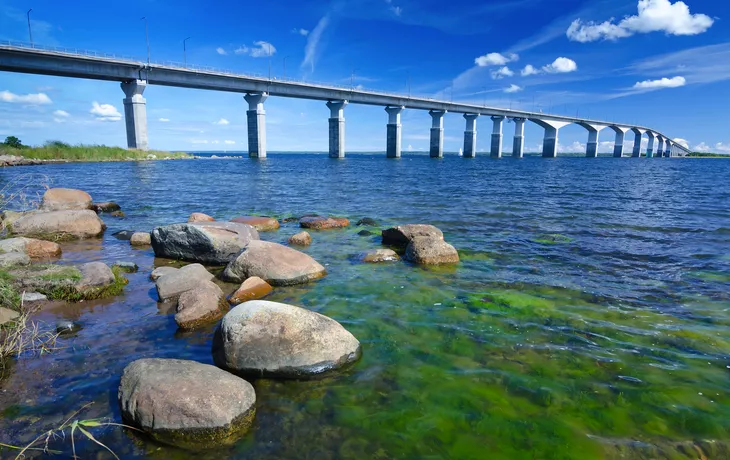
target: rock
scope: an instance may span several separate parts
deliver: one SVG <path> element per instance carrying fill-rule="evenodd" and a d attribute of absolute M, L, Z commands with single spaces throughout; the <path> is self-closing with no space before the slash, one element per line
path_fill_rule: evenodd
<path fill-rule="evenodd" d="M 28 304 L 46 301 L 48 300 L 47 296 L 40 293 L 32 292 L 24 292 L 21 296 L 22 304 Z"/>
<path fill-rule="evenodd" d="M 292 236 L 288 239 L 289 244 L 293 245 L 304 246 L 304 247 L 309 246 L 312 242 L 312 238 L 310 234 L 305 231 L 296 234 Z"/>
<path fill-rule="evenodd" d="M 159 441 L 178 446 L 198 449 L 232 443 L 250 427 L 254 418 L 256 397 L 253 387 L 243 379 L 210 365 L 178 359 L 141 359 L 131 363 L 124 369 L 118 392 L 122 416 L 125 422 L 141 429 Z"/>
<path fill-rule="evenodd" d="M 113 284 L 116 279 L 114 274 L 110 268 L 102 262 L 91 262 L 79 266 L 78 268 L 81 273 L 82 277 L 76 286 L 79 291 L 84 291 L 88 289 L 104 287 Z"/>
<path fill-rule="evenodd" d="M 107 227 L 93 210 L 62 210 L 57 211 L 26 214 L 13 222 L 10 228 L 13 234 L 30 236 L 37 235 L 45 238 L 49 236 L 59 237 L 87 238 L 100 236 Z"/>
<path fill-rule="evenodd" d="M 10 253 L 0 254 L 0 268 L 6 268 L 16 266 L 25 266 L 30 265 L 31 261 L 30 257 L 26 254 L 21 252 L 12 252 Z"/>
<path fill-rule="evenodd" d="M 359 220 L 356 225 L 359 226 L 370 226 L 377 227 L 378 225 L 377 221 L 371 218 L 366 217 Z"/>
<path fill-rule="evenodd" d="M 160 301 L 164 301 L 173 300 L 178 297 L 184 292 L 192 289 L 202 282 L 211 280 L 215 277 L 210 273 L 201 264 L 192 264 L 181 268 L 175 272 L 167 274 L 157 279 L 156 286 Z"/>
<path fill-rule="evenodd" d="M 131 246 L 147 246 L 151 245 L 151 234 L 146 232 L 136 232 L 131 235 L 130 242 Z"/>
<path fill-rule="evenodd" d="M 160 278 L 165 275 L 177 272 L 180 269 L 173 267 L 167 266 L 163 266 L 154 269 L 150 275 L 150 279 L 154 281 L 158 280 Z"/>
<path fill-rule="evenodd" d="M 247 301 L 261 299 L 273 291 L 273 288 L 265 281 L 258 277 L 254 276 L 247 279 L 240 286 L 229 298 L 230 303 L 237 305 Z"/>
<path fill-rule="evenodd" d="M 59 257 L 62 253 L 60 245 L 54 242 L 22 237 L 16 237 L 3 240 L 0 240 L 0 253 L 4 252 L 6 253 L 17 252 L 26 254 L 32 259 L 47 259 Z"/>
<path fill-rule="evenodd" d="M 229 222 L 200 222 L 189 224 L 177 224 L 154 228 L 152 235 L 152 245 L 156 255 L 160 257 L 198 262 L 214 265 L 225 265 L 231 260 L 252 240 L 258 240 L 259 236 L 258 231 L 249 225 Z"/>
<path fill-rule="evenodd" d="M 435 226 L 424 224 L 408 224 L 410 225 L 397 226 L 382 231 L 382 243 L 386 245 L 401 246 L 407 246 L 414 237 L 420 236 L 443 240 L 443 233 Z"/>
<path fill-rule="evenodd" d="M 257 230 L 261 232 L 273 231 L 278 230 L 280 226 L 279 222 L 275 219 L 270 217 L 262 216 L 243 216 L 231 220 L 231 222 L 246 224 L 253 226 Z"/>
<path fill-rule="evenodd" d="M 101 202 L 99 203 L 93 203 L 92 208 L 98 213 L 112 213 L 116 211 L 121 211 L 121 206 L 114 202 Z"/>
<path fill-rule="evenodd" d="M 240 282 L 250 277 L 257 276 L 274 286 L 285 286 L 303 283 L 320 278 L 326 275 L 326 269 L 310 256 L 291 248 L 275 243 L 257 240 L 252 240 L 228 265 L 221 276 L 225 281 Z"/>
<path fill-rule="evenodd" d="M 78 323 L 68 320 L 60 320 L 56 322 L 56 332 L 63 336 L 67 336 L 75 334 L 81 330 L 82 326 Z"/>
<path fill-rule="evenodd" d="M 362 236 L 362 237 L 374 235 L 374 233 L 370 231 L 366 230 L 362 230 L 357 233 L 359 235 L 357 236 Z"/>
<path fill-rule="evenodd" d="M 118 268 L 127 273 L 134 273 L 138 271 L 138 266 L 136 263 L 128 261 L 116 261 L 113 266 Z"/>
<path fill-rule="evenodd" d="M 125 213 L 122 211 L 115 211 L 110 213 L 110 216 L 115 217 L 123 218 L 126 217 Z"/>
<path fill-rule="evenodd" d="M 335 320 L 314 312 L 294 306 L 280 303 L 257 300 L 239 305 L 226 314 L 214 337 L 213 346 L 213 358 L 216 365 L 239 374 L 261 377 L 308 378 L 338 369 L 359 359 L 361 351 L 359 341 Z"/>
<path fill-rule="evenodd" d="M 300 221 L 300 227 L 305 228 L 319 230 L 343 228 L 349 226 L 349 220 L 345 218 L 338 218 L 317 216 L 315 217 L 303 217 Z"/>
<path fill-rule="evenodd" d="M 20 316 L 18 312 L 9 309 L 4 307 L 0 307 L 0 325 L 3 325 L 15 320 Z"/>
<path fill-rule="evenodd" d="M 46 191 L 43 196 L 40 209 L 44 211 L 80 210 L 88 210 L 92 208 L 92 197 L 87 193 L 81 190 L 62 188 L 53 188 Z"/>
<path fill-rule="evenodd" d="M 392 250 L 388 249 L 376 249 L 365 252 L 361 257 L 361 261 L 367 263 L 377 263 L 398 261 L 401 259 L 396 252 Z"/>
<path fill-rule="evenodd" d="M 188 223 L 203 222 L 212 222 L 216 220 L 212 217 L 208 215 L 201 213 L 197 213 L 197 212 L 191 214 L 188 219 Z"/>
<path fill-rule="evenodd" d="M 207 323 L 216 321 L 222 317 L 227 309 L 228 305 L 220 288 L 211 281 L 202 281 L 192 289 L 182 293 L 179 298 L 178 302 L 177 313 L 174 318 L 179 328 L 187 330 L 193 329 Z"/>
<path fill-rule="evenodd" d="M 64 265 L 49 265 L 45 266 L 37 265 L 32 265 L 28 267 L 16 268 L 9 271 L 13 278 L 13 283 L 17 291 L 21 291 L 48 293 L 58 290 L 63 290 L 67 292 L 76 292 L 76 284 L 84 277 L 77 267 Z"/>
<path fill-rule="evenodd" d="M 135 232 L 130 230 L 124 230 L 113 233 L 112 236 L 113 236 L 119 240 L 125 241 L 129 241 Z"/>
<path fill-rule="evenodd" d="M 414 263 L 425 265 L 453 264 L 459 262 L 459 255 L 455 248 L 441 239 L 425 237 L 414 237 L 406 249 L 405 259 Z"/>

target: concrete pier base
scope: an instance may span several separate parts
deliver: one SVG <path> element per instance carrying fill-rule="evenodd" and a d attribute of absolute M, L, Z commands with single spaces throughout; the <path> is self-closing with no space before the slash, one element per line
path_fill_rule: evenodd
<path fill-rule="evenodd" d="M 505 118 L 504 116 L 492 116 L 491 118 L 493 122 L 493 130 L 491 140 L 491 150 L 490 154 L 492 158 L 502 158 L 502 132 L 503 122 Z"/>
<path fill-rule="evenodd" d="M 524 142 L 524 126 L 526 119 L 524 118 L 514 118 L 513 120 L 515 124 L 515 132 L 514 136 L 513 145 L 512 156 L 516 158 L 523 158 Z"/>
<path fill-rule="evenodd" d="M 618 158 L 623 157 L 624 151 L 625 134 L 629 131 L 629 128 L 625 128 L 616 126 L 611 126 L 609 127 L 615 131 L 615 140 L 614 144 L 613 157 Z"/>
<path fill-rule="evenodd" d="M 338 101 L 328 101 L 326 105 L 330 109 L 331 113 L 329 120 L 329 158 L 345 158 L 345 127 L 344 108 L 349 102 L 345 100 L 340 100 Z"/>
<path fill-rule="evenodd" d="M 650 158 L 654 157 L 654 143 L 655 135 L 651 132 L 647 132 L 648 140 L 649 138 L 646 154 L 646 158 Z"/>
<path fill-rule="evenodd" d="M 593 158 L 598 157 L 598 143 L 599 135 L 600 131 L 607 127 L 604 125 L 600 125 L 584 122 L 580 122 L 579 125 L 585 128 L 588 132 L 588 138 L 586 146 L 586 157 Z"/>
<path fill-rule="evenodd" d="M 402 127 L 400 121 L 400 116 L 405 107 L 403 106 L 390 107 L 390 106 L 385 108 L 386 111 L 389 115 L 389 121 L 387 127 L 386 158 L 401 158 L 401 139 Z"/>
<path fill-rule="evenodd" d="M 476 120 L 479 115 L 477 114 L 463 114 L 466 121 L 464 136 L 463 158 L 474 158 L 476 155 L 476 141 L 477 137 L 476 124 Z"/>
<path fill-rule="evenodd" d="M 128 149 L 148 150 L 148 136 L 147 127 L 146 100 L 143 96 L 143 93 L 146 88 L 147 82 L 143 80 L 134 80 L 122 83 L 121 87 L 127 97 L 123 101 L 125 116 L 125 120 Z"/>
<path fill-rule="evenodd" d="M 249 110 L 245 113 L 247 114 L 248 134 L 248 149 L 250 158 L 266 158 L 267 154 L 266 147 L 266 129 L 264 103 L 268 96 L 268 93 L 248 93 L 243 97 L 249 105 Z"/>
<path fill-rule="evenodd" d="M 637 158 L 641 157 L 642 142 L 642 138 L 645 131 L 636 128 L 632 128 L 632 132 L 635 134 L 632 155 L 632 157 Z"/>
<path fill-rule="evenodd" d="M 430 148 L 429 150 L 431 158 L 443 158 L 443 143 L 444 139 L 443 118 L 446 112 L 441 110 L 432 110 L 428 112 L 432 118 L 432 127 L 430 131 Z"/>
<path fill-rule="evenodd" d="M 664 155 L 664 140 L 661 136 L 657 136 L 656 139 L 656 145 L 655 149 L 656 153 L 656 156 L 661 157 L 665 156 Z"/>

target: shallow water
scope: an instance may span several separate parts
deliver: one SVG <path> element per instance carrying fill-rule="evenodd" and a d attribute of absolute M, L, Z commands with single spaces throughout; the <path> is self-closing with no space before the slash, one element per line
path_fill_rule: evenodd
<path fill-rule="evenodd" d="M 149 272 L 167 262 L 110 236 L 119 229 L 151 230 L 154 226 L 183 221 L 194 211 L 204 212 L 221 220 L 252 213 L 283 217 L 313 212 L 379 220 L 380 226 L 418 222 L 436 224 L 459 251 L 463 262 L 456 267 L 422 268 L 403 263 L 373 266 L 355 262 L 354 254 L 380 246 L 379 236 L 358 237 L 359 227 L 313 233 L 314 244 L 305 251 L 327 266 L 330 275 L 314 284 L 278 289 L 267 299 L 306 307 L 337 319 L 363 343 L 363 359 L 337 376 L 312 382 L 256 381 L 257 415 L 252 431 L 231 448 L 195 454 L 167 447 L 120 428 L 95 429 L 94 435 L 123 458 L 439 458 L 542 459 L 639 458 L 639 453 L 694 440 L 699 446 L 673 452 L 674 458 L 698 458 L 696 449 L 713 450 L 700 440 L 729 441 L 730 269 L 730 161 L 697 159 L 529 158 L 514 160 L 408 157 L 391 162 L 380 155 L 355 155 L 336 161 L 321 155 L 280 155 L 261 161 L 242 159 L 52 165 L 0 169 L 0 186 L 15 176 L 30 173 L 49 174 L 55 186 L 85 189 L 98 201 L 112 200 L 121 204 L 127 218 L 103 217 L 109 228 L 102 240 L 64 244 L 64 262 L 132 260 L 140 266 L 121 297 L 72 305 L 52 304 L 38 316 L 51 325 L 60 318 L 77 320 L 85 328 L 53 354 L 19 360 L 0 384 L 0 441 L 21 446 L 92 401 L 79 418 L 105 417 L 121 422 L 116 396 L 121 371 L 130 362 L 141 357 L 176 357 L 212 363 L 210 348 L 214 325 L 193 333 L 178 333 L 168 305 L 158 305 Z M 300 229 L 291 222 L 261 238 L 282 243 Z M 81 441 L 76 445 L 83 457 L 107 458 L 100 447 Z M 69 440 L 56 440 L 52 446 L 70 454 Z"/>

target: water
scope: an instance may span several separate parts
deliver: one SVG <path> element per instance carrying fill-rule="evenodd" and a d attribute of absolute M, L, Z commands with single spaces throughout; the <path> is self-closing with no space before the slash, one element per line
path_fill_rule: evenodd
<path fill-rule="evenodd" d="M 140 266 L 122 297 L 73 305 L 53 304 L 38 317 L 52 324 L 59 318 L 77 320 L 85 328 L 55 353 L 17 362 L 0 385 L 0 441 L 20 446 L 91 402 L 79 418 L 105 417 L 121 421 L 116 396 L 121 371 L 130 362 L 141 357 L 176 357 L 212 363 L 210 348 L 214 325 L 193 333 L 178 333 L 169 306 L 158 305 L 149 272 L 166 261 L 155 259 L 150 249 L 134 249 L 110 235 L 120 229 L 150 230 L 158 225 L 183 221 L 195 210 L 222 219 L 253 213 L 283 217 L 313 212 L 378 220 L 382 226 L 418 222 L 436 224 L 462 255 L 459 267 L 421 268 L 402 263 L 378 266 L 358 264 L 352 256 L 379 245 L 379 236 L 358 237 L 358 228 L 313 233 L 314 244 L 306 250 L 330 271 L 325 280 L 302 286 L 276 289 L 270 300 L 292 303 L 326 314 L 343 323 L 363 344 L 363 360 L 340 375 L 312 382 L 257 381 L 257 419 L 251 432 L 233 447 L 194 454 L 163 446 L 121 428 L 96 429 L 95 436 L 123 458 L 187 459 L 242 458 L 464 458 L 517 459 L 662 458 L 697 458 L 699 448 L 712 458 L 726 458 L 730 424 L 729 370 L 730 249 L 730 161 L 715 160 L 579 158 L 505 160 L 409 157 L 389 162 L 381 155 L 353 155 L 340 162 L 320 155 L 279 155 L 260 162 L 246 159 L 75 164 L 0 169 L 0 185 L 15 176 L 32 172 L 48 174 L 55 185 L 85 189 L 98 201 L 115 200 L 124 208 L 125 219 L 104 218 L 109 227 L 103 240 L 64 244 L 64 261 L 131 260 Z M 262 238 L 282 243 L 300 229 L 291 222 Z M 105 458 L 100 447 L 79 440 L 84 457 Z M 51 446 L 70 453 L 68 440 L 56 440 Z"/>

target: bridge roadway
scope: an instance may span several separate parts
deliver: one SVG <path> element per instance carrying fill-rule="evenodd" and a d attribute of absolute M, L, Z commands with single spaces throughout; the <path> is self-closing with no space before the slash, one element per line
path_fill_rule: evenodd
<path fill-rule="evenodd" d="M 4 71 L 120 82 L 126 96 L 124 100 L 128 147 L 147 150 L 146 101 L 142 95 L 147 84 L 242 93 L 249 104 L 247 113 L 249 150 L 250 157 L 266 157 L 266 138 L 264 101 L 270 96 L 288 97 L 326 101 L 332 113 L 329 120 L 330 134 L 330 157 L 345 157 L 344 107 L 349 103 L 384 106 L 388 114 L 386 153 L 388 157 L 400 157 L 401 130 L 400 115 L 405 108 L 429 111 L 432 117 L 430 156 L 443 157 L 443 115 L 449 112 L 463 114 L 466 121 L 463 155 L 470 158 L 476 155 L 476 120 L 478 116 L 490 116 L 493 122 L 491 145 L 491 157 L 502 157 L 502 125 L 506 117 L 515 120 L 515 132 L 512 156 L 522 157 L 524 145 L 524 121 L 529 120 L 544 128 L 543 157 L 557 157 L 558 133 L 563 126 L 574 123 L 584 127 L 588 132 L 586 156 L 597 157 L 598 137 L 601 130 L 609 128 L 615 132 L 614 156 L 622 157 L 625 134 L 631 130 L 635 136 L 632 157 L 642 156 L 641 141 L 645 133 L 649 140 L 645 156 L 676 156 L 689 151 L 661 133 L 646 127 L 573 117 L 506 109 L 393 94 L 381 92 L 235 74 L 170 65 L 150 64 L 129 59 L 97 55 L 75 51 L 48 49 L 28 45 L 0 43 L 0 71 Z"/>

